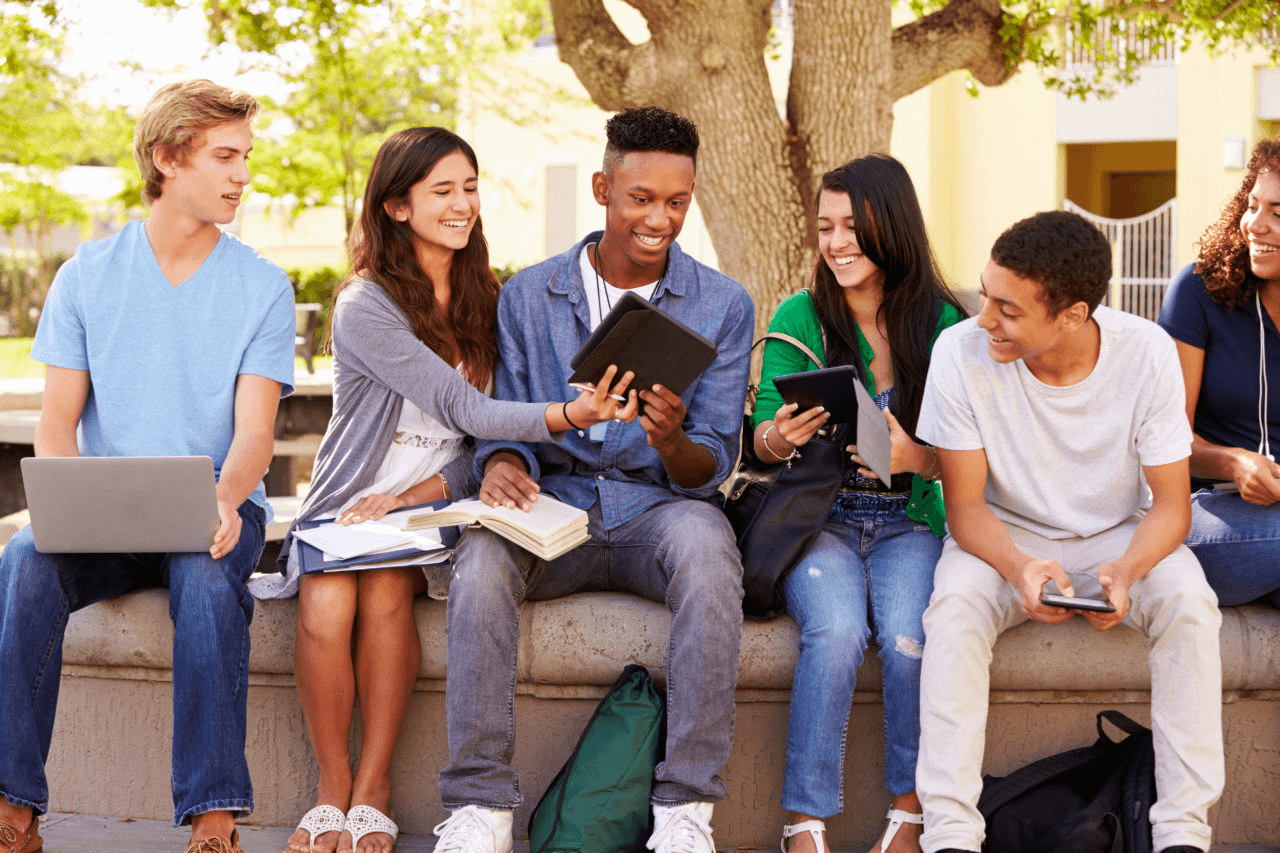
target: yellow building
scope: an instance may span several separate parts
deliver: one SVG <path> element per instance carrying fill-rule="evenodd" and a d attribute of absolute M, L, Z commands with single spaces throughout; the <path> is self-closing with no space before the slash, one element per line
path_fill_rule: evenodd
<path fill-rule="evenodd" d="M 1045 86 L 1036 69 L 1025 68 L 1005 85 L 969 94 L 966 75 L 955 73 L 896 103 L 891 152 L 906 164 L 916 183 L 935 248 L 948 280 L 960 291 L 973 291 L 995 236 L 1019 218 L 1070 203 L 1099 221 L 1113 238 L 1118 264 L 1112 303 L 1150 316 L 1158 309 L 1163 281 L 1195 257 L 1195 242 L 1239 184 L 1249 152 L 1259 139 L 1280 132 L 1280 69 L 1271 68 L 1262 49 L 1213 57 L 1199 46 L 1183 54 L 1155 53 L 1132 85 L 1110 99 L 1070 100 Z M 524 266 L 565 250 L 589 231 L 602 227 L 602 211 L 591 196 L 590 175 L 600 167 L 607 114 L 593 105 L 549 37 L 528 50 L 505 58 L 486 74 L 526 91 L 518 108 L 508 101 L 500 105 L 534 117 L 519 124 L 506 120 L 493 99 L 513 96 L 478 87 L 462 98 L 457 130 L 474 145 L 480 162 L 482 213 L 494 265 Z M 286 266 L 344 263 L 341 217 L 335 210 L 305 211 L 291 227 L 281 215 L 265 215 L 261 198 L 248 204 L 235 230 L 260 252 Z M 715 251 L 695 204 L 680 238 L 683 248 L 699 259 L 715 266 Z M 646 38 L 643 22 L 631 6 L 612 0 L 608 9 L 634 41 Z M 775 67 L 779 103 L 785 97 L 786 55 Z M 554 89 L 562 94 L 556 101 L 538 93 Z"/>
<path fill-rule="evenodd" d="M 969 96 L 963 75 L 954 74 L 897 103 L 892 148 L 915 178 L 936 250 L 950 280 L 960 289 L 973 289 L 992 242 L 1005 227 L 1023 216 L 1072 202 L 1089 214 L 1116 220 L 1140 220 L 1114 241 L 1118 266 L 1122 252 L 1130 259 L 1129 275 L 1118 268 L 1116 280 L 1165 277 L 1196 258 L 1195 243 L 1239 185 L 1249 153 L 1258 140 L 1280 133 L 1280 69 L 1271 68 L 1261 49 L 1213 58 L 1202 48 L 1157 57 L 1144 66 L 1134 84 L 1110 99 L 1070 100 L 1046 88 L 1036 72 L 1025 69 L 1005 85 Z M 1149 215 L 1172 202 L 1160 216 Z"/>
<path fill-rule="evenodd" d="M 1019 218 L 1071 202 L 1098 220 L 1113 237 L 1117 257 L 1116 296 L 1126 308 L 1150 315 L 1158 308 L 1160 283 L 1195 257 L 1194 243 L 1238 185 L 1250 150 L 1259 139 L 1280 132 L 1280 69 L 1271 68 L 1262 49 L 1213 57 L 1197 46 L 1185 54 L 1157 53 L 1141 70 L 1135 83 L 1110 99 L 1070 100 L 1045 86 L 1036 69 L 1026 68 L 1004 85 L 969 95 L 966 75 L 955 73 L 896 103 L 891 152 L 904 162 L 915 179 L 939 261 L 956 289 L 972 291 L 995 236 Z M 494 262 L 524 265 L 563 250 L 603 222 L 588 181 L 600 165 L 607 114 L 591 105 L 569 67 L 559 61 L 551 38 L 508 61 L 510 74 L 544 81 L 574 95 L 580 103 L 546 106 L 544 121 L 514 127 L 476 99 L 465 100 L 458 129 L 474 145 L 481 162 L 483 214 Z M 714 265 L 716 253 L 695 208 L 679 240 L 697 258 Z M 643 23 L 629 6 L 612 2 L 609 10 L 634 40 L 645 38 Z M 775 76 L 781 103 L 786 72 L 784 56 Z"/>

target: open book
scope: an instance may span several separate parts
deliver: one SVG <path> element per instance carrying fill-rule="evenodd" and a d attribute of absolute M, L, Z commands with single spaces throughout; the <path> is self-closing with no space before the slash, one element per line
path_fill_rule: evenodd
<path fill-rule="evenodd" d="M 456 502 L 442 509 L 410 515 L 403 529 L 410 531 L 452 525 L 477 524 L 489 529 L 544 560 L 554 559 L 589 540 L 587 513 L 540 493 L 529 512 L 502 507 L 492 508 L 477 499 Z"/>

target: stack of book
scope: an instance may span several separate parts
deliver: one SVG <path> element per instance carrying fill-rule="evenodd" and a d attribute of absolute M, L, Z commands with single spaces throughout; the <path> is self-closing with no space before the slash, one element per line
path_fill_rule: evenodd
<path fill-rule="evenodd" d="M 406 526 L 411 517 L 437 507 L 447 506 L 447 502 L 442 501 L 435 504 L 424 504 L 397 510 L 377 520 L 342 526 L 330 518 L 300 522 L 294 529 L 294 535 L 299 541 L 300 570 L 302 574 L 425 565 L 447 560 L 458 537 L 456 528 L 410 532 Z"/>

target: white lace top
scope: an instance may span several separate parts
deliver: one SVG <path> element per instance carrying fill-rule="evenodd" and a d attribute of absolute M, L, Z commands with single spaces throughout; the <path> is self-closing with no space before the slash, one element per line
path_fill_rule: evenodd
<path fill-rule="evenodd" d="M 399 494 L 414 485 L 436 474 L 459 454 L 465 436 L 450 429 L 427 414 L 406 398 L 390 445 L 369 487 L 351 498 L 338 510 L 338 515 L 346 511 L 362 497 L 373 494 Z M 460 495 L 450 495 L 451 499 L 464 497 Z M 461 373 L 461 364 L 457 368 Z"/>

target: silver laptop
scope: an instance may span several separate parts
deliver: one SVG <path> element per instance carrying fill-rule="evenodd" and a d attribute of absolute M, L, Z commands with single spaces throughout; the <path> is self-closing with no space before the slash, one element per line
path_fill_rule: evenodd
<path fill-rule="evenodd" d="M 20 461 L 35 548 L 42 553 L 207 552 L 219 524 L 212 459 L 205 456 L 190 457 L 28 457 Z"/>

